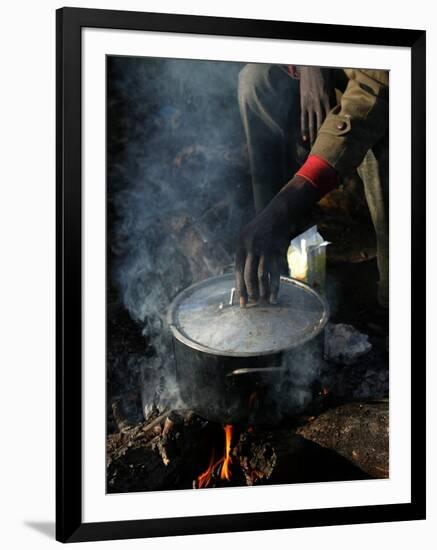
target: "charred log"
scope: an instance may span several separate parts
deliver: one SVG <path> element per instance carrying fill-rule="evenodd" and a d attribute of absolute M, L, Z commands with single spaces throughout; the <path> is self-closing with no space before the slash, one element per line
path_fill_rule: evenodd
<path fill-rule="evenodd" d="M 162 415 L 147 423 L 138 425 L 108 436 L 107 443 L 107 491 L 111 493 L 191 488 L 193 480 L 198 473 L 199 463 L 208 461 L 207 453 L 217 435 L 217 427 L 199 417 L 190 411 L 173 411 Z"/>
<path fill-rule="evenodd" d="M 370 478 L 366 473 L 331 449 L 327 449 L 298 435 L 292 430 L 283 430 L 270 431 L 255 431 L 243 433 L 234 449 L 234 455 L 238 460 L 246 479 L 246 485 L 281 484 L 353 480 Z"/>

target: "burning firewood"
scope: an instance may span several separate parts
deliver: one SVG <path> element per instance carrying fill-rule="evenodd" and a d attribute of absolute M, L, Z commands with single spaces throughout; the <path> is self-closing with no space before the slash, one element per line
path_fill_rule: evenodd
<path fill-rule="evenodd" d="M 121 492 L 197 488 L 205 488 L 271 484 L 318 482 L 381 478 L 388 477 L 388 403 L 382 401 L 377 403 L 343 405 L 328 410 L 316 417 L 301 417 L 291 425 L 267 429 L 257 426 L 229 425 L 223 426 L 203 419 L 190 410 L 176 410 L 167 412 L 146 423 L 124 428 L 118 433 L 107 436 L 108 492 Z"/>
<path fill-rule="evenodd" d="M 224 442 L 224 450 L 222 456 L 217 460 L 215 460 L 215 449 L 213 448 L 209 464 L 206 470 L 200 474 L 194 483 L 192 488 L 202 488 L 212 486 L 216 486 L 216 480 L 220 479 L 223 481 L 229 481 L 232 475 L 231 470 L 232 458 L 231 453 L 233 429 L 233 426 L 228 424 L 224 428 L 225 441 Z"/>

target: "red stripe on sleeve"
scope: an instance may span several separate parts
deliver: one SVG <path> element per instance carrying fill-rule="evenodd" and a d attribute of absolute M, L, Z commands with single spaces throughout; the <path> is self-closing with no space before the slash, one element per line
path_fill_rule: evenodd
<path fill-rule="evenodd" d="M 306 161 L 296 174 L 298 176 L 302 177 L 308 181 L 319 190 L 322 196 L 326 194 L 337 187 L 339 183 L 339 176 L 336 170 L 325 160 L 315 155 L 310 155 Z"/>

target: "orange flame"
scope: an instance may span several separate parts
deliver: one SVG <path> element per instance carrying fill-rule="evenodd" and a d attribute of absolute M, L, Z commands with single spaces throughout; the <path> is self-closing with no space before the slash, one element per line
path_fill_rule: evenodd
<path fill-rule="evenodd" d="M 214 449 L 212 450 L 210 462 L 208 468 L 202 474 L 198 476 L 197 480 L 198 484 L 198 488 L 200 488 L 207 487 L 209 484 L 211 479 L 212 473 L 216 464 L 214 464 L 214 460 L 215 456 Z"/>
<path fill-rule="evenodd" d="M 219 459 L 218 461 L 214 462 L 215 456 L 214 449 L 213 449 L 208 467 L 203 473 L 198 476 L 197 481 L 198 488 L 202 488 L 206 487 L 210 484 L 213 473 L 221 463 L 220 473 L 220 477 L 223 481 L 225 479 L 229 481 L 231 477 L 230 463 L 232 463 L 231 456 L 231 446 L 233 426 L 227 424 L 224 428 L 225 436 L 225 451 L 224 456 Z"/>
<path fill-rule="evenodd" d="M 232 433 L 233 429 L 232 425 L 226 425 L 224 429 L 225 433 L 225 455 L 223 464 L 220 475 L 221 479 L 225 479 L 229 481 L 231 477 L 230 467 L 229 467 L 232 462 L 230 454 L 231 450 L 231 445 Z"/>

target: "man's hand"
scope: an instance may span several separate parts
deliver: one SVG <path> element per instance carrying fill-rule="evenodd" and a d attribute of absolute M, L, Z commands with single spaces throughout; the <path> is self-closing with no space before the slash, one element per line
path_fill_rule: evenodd
<path fill-rule="evenodd" d="M 274 198 L 267 207 L 252 220 L 243 230 L 238 238 L 236 257 L 236 288 L 240 298 L 240 305 L 244 307 L 249 300 L 275 303 L 278 294 L 281 271 L 286 259 L 286 254 L 290 239 L 295 235 L 299 228 L 300 223 L 320 196 L 319 192 L 313 185 L 303 178 L 295 176 Z"/>
<path fill-rule="evenodd" d="M 335 101 L 335 91 L 331 76 L 331 70 L 317 67 L 311 67 L 299 66 L 300 82 L 301 123 L 302 139 L 312 145 L 316 139 L 317 133 L 328 113 L 334 105 Z"/>

